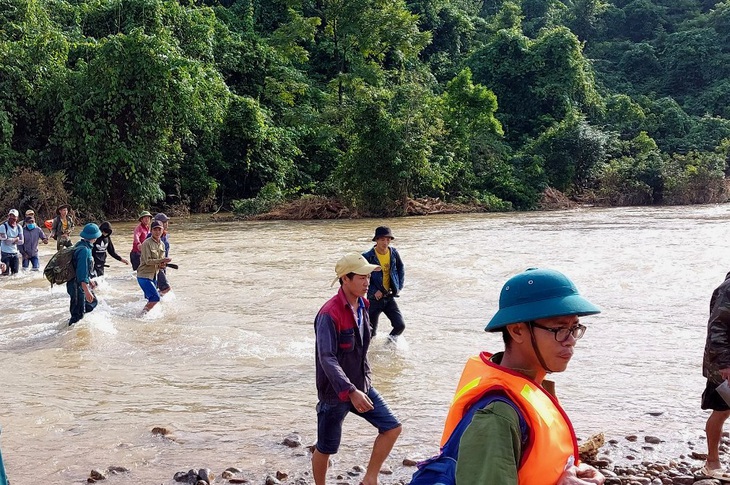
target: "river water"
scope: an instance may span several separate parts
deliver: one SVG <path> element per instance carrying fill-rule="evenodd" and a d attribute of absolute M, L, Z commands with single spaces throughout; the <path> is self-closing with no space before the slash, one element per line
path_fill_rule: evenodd
<path fill-rule="evenodd" d="M 129 268 L 113 260 L 98 291 L 101 305 L 78 324 L 68 329 L 68 299 L 64 286 L 51 288 L 38 272 L 0 279 L 0 359 L 2 450 L 13 485 L 80 483 L 93 467 L 124 466 L 131 472 L 106 483 L 172 483 L 173 472 L 209 466 L 215 473 L 236 465 L 261 484 L 266 473 L 281 470 L 299 476 L 310 467 L 306 453 L 279 445 L 287 433 L 298 432 L 306 446 L 316 438 L 313 317 L 335 288 L 330 287 L 336 260 L 346 252 L 367 250 L 376 225 L 390 224 L 406 266 L 406 285 L 399 302 L 408 327 L 398 347 L 386 344 L 383 332 L 374 340 L 370 354 L 375 384 L 405 425 L 388 463 L 396 472 L 382 481 L 390 484 L 411 474 L 399 464 L 405 457 L 423 458 L 436 452 L 445 415 L 465 359 L 481 350 L 501 350 L 501 338 L 482 331 L 497 306 L 499 290 L 506 278 L 531 266 L 556 268 L 571 276 L 583 294 L 603 308 L 603 314 L 582 319 L 588 328 L 567 371 L 554 377 L 562 401 L 581 438 L 600 431 L 620 442 L 608 453 L 619 462 L 628 453 L 640 459 L 667 460 L 693 449 L 704 452 L 703 427 L 708 414 L 698 408 L 704 383 L 701 366 L 710 294 L 730 269 L 727 240 L 730 205 L 659 208 L 584 209 L 554 212 L 434 216 L 381 220 L 295 222 L 212 222 L 208 219 L 172 219 L 171 256 L 181 268 L 167 271 L 174 290 L 145 318 L 139 316 L 145 301 Z M 333 472 L 343 473 L 355 464 L 366 465 L 374 432 L 366 423 L 350 416 Z M 129 252 L 132 224 L 116 224 L 113 239 L 120 253 Z M 642 435 L 656 435 L 667 442 L 642 450 Z M 174 441 L 151 434 L 155 425 L 174 429 Z M 41 248 L 42 265 L 53 252 L 50 244 Z M 640 443 L 631 444 L 623 437 L 638 433 Z"/>

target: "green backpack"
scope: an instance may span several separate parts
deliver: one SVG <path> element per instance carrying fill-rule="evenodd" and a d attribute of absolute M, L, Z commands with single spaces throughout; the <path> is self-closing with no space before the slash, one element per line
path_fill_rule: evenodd
<path fill-rule="evenodd" d="M 63 248 L 51 257 L 45 267 L 43 272 L 45 277 L 51 284 L 51 286 L 68 282 L 76 277 L 76 272 L 74 264 L 74 254 L 77 246 L 72 246 Z"/>

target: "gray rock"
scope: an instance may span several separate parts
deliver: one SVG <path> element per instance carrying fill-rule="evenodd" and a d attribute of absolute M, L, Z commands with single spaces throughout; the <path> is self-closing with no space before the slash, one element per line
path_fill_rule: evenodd
<path fill-rule="evenodd" d="M 663 441 L 659 438 L 654 436 L 645 436 L 644 441 L 651 444 L 658 444 L 662 442 Z"/>
<path fill-rule="evenodd" d="M 210 485 L 209 482 L 208 482 L 204 480 L 198 480 L 196 483 L 196 485 Z"/>
<path fill-rule="evenodd" d="M 224 470 L 233 473 L 241 473 L 242 471 L 241 469 L 234 467 L 229 467 Z"/>
<path fill-rule="evenodd" d="M 282 444 L 291 448 L 294 448 L 302 446 L 301 437 L 297 434 L 290 434 L 283 440 Z"/>
<path fill-rule="evenodd" d="M 265 485 L 278 485 L 282 483 L 277 479 L 274 477 L 268 474 L 265 480 Z"/>
<path fill-rule="evenodd" d="M 207 468 L 203 468 L 198 470 L 197 474 L 200 480 L 210 483 L 214 480 L 215 476 L 211 471 L 211 470 Z"/>
<path fill-rule="evenodd" d="M 393 474 L 393 470 L 388 466 L 383 466 L 379 471 L 380 474 L 387 475 L 391 475 Z"/>
<path fill-rule="evenodd" d="M 109 473 L 113 474 L 117 474 L 128 473 L 130 470 L 125 467 L 121 466 L 109 466 L 107 470 Z"/>
<path fill-rule="evenodd" d="M 694 485 L 721 485 L 721 481 L 714 479 L 704 479 L 694 482 Z"/>
<path fill-rule="evenodd" d="M 279 480 L 286 480 L 288 477 L 288 473 L 281 471 L 277 471 L 276 474 L 276 478 Z"/>
<path fill-rule="evenodd" d="M 102 473 L 96 469 L 92 469 L 90 473 L 90 478 L 94 479 L 96 481 L 105 480 L 106 476 Z"/>
<path fill-rule="evenodd" d="M 249 480 L 245 478 L 231 478 L 229 481 L 229 483 L 234 484 L 245 484 L 249 483 Z"/>
<path fill-rule="evenodd" d="M 638 440 L 638 436 L 634 435 L 628 435 L 630 436 L 626 436 L 625 439 L 631 442 L 634 442 Z"/>
<path fill-rule="evenodd" d="M 694 484 L 695 480 L 693 476 L 678 476 L 672 478 L 672 483 L 675 485 L 692 485 Z"/>
<path fill-rule="evenodd" d="M 235 476 L 233 472 L 226 470 L 221 473 L 221 478 L 225 479 L 229 479 L 234 477 Z"/>
<path fill-rule="evenodd" d="M 172 433 L 171 432 L 168 428 L 162 427 L 155 427 L 151 429 L 151 433 L 154 435 L 166 436 Z"/>
<path fill-rule="evenodd" d="M 367 469 L 360 465 L 354 465 L 352 469 L 357 472 L 361 473 L 365 473 Z"/>
<path fill-rule="evenodd" d="M 406 458 L 402 461 L 403 466 L 409 467 L 413 467 L 417 466 L 418 461 L 412 459 Z"/>

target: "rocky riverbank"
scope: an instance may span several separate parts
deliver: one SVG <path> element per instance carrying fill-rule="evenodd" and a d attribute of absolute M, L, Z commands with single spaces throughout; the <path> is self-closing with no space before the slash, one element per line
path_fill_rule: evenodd
<path fill-rule="evenodd" d="M 606 440 L 602 433 L 580 441 L 581 459 L 599 469 L 606 478 L 606 485 L 721 485 L 719 480 L 706 477 L 700 472 L 706 457 L 704 453 L 705 445 L 701 438 L 696 442 L 690 441 L 681 444 L 686 452 L 666 461 L 647 460 L 642 457 L 655 452 L 667 443 L 659 437 L 650 435 L 632 435 Z M 282 450 L 290 450 L 294 469 L 281 469 L 252 472 L 242 463 L 233 463 L 219 471 L 204 464 L 185 470 L 172 471 L 165 483 L 199 485 L 243 484 L 256 485 L 314 485 L 310 469 L 306 466 L 314 446 L 303 444 L 302 437 L 297 433 L 291 433 L 280 442 Z M 395 451 L 381 471 L 381 485 L 408 485 L 418 462 L 428 457 L 423 456 L 399 457 Z M 365 464 L 347 463 L 345 453 L 331 461 L 328 483 L 336 485 L 358 485 L 365 472 Z M 91 483 L 103 482 L 108 479 L 110 483 L 136 483 L 132 471 L 122 466 L 111 466 L 92 470 L 86 482 Z M 166 427 L 154 427 L 151 432 L 162 439 L 176 441 L 175 432 Z M 724 433 L 721 446 L 723 454 L 730 450 L 730 434 Z"/>

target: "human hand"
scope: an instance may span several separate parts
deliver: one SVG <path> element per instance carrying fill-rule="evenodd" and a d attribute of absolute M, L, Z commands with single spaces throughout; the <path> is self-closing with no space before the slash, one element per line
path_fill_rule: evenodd
<path fill-rule="evenodd" d="M 730 380 L 730 368 L 726 368 L 722 369 L 719 369 L 719 372 L 723 380 Z"/>
<path fill-rule="evenodd" d="M 44 239 L 43 242 L 43 244 L 48 244 L 48 239 Z"/>
<path fill-rule="evenodd" d="M 90 286 L 93 290 L 94 289 L 98 286 L 98 282 L 93 280 L 91 281 L 90 282 Z"/>
<path fill-rule="evenodd" d="M 88 291 L 85 291 L 85 298 L 86 302 L 91 303 L 93 302 L 94 298 L 93 292 L 92 294 L 91 291 L 86 290 Z"/>
<path fill-rule="evenodd" d="M 605 481 L 605 478 L 598 470 L 591 466 L 584 463 L 579 464 L 581 465 L 567 467 L 566 469 L 559 479 L 557 485 L 603 485 Z"/>
<path fill-rule="evenodd" d="M 376 300 L 380 300 L 383 296 L 383 294 L 379 289 L 374 295 L 376 299 Z"/>
<path fill-rule="evenodd" d="M 122 258 L 121 262 L 126 265 L 129 265 L 129 261 L 123 258 Z"/>
<path fill-rule="evenodd" d="M 374 405 L 368 396 L 363 392 L 359 390 L 354 390 L 356 391 L 350 393 L 349 397 L 351 402 L 357 411 L 361 413 L 367 412 L 374 409 Z"/>

